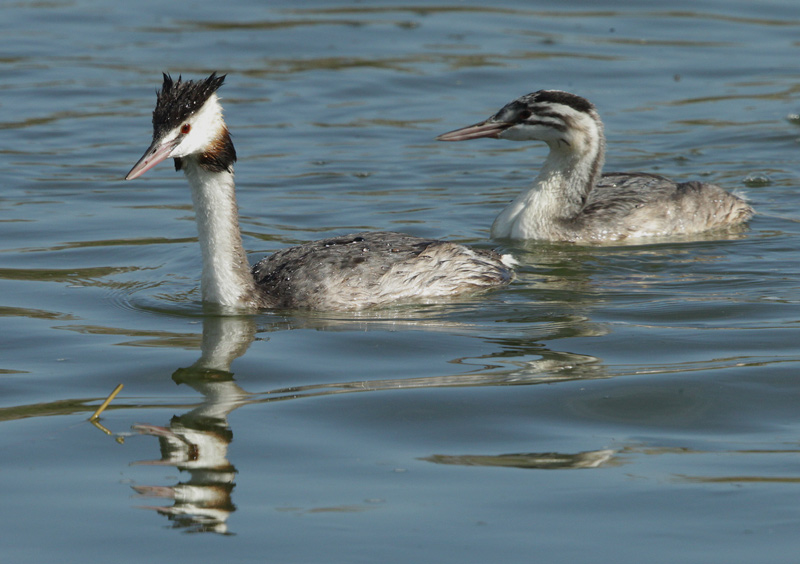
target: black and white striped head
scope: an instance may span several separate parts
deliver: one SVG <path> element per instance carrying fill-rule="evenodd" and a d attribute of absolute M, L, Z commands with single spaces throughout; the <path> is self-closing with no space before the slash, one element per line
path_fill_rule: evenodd
<path fill-rule="evenodd" d="M 519 141 L 537 140 L 546 142 L 552 149 L 582 152 L 596 146 L 598 141 L 602 143 L 603 138 L 602 123 L 593 105 L 587 100 L 581 97 L 567 92 L 555 90 L 541 90 L 521 97 L 511 102 L 485 121 L 440 135 L 435 139 L 443 141 L 458 141 L 482 138 L 505 139 Z"/>
<path fill-rule="evenodd" d="M 174 80 L 165 72 L 161 90 L 157 92 L 157 102 L 153 114 L 153 139 L 149 148 L 127 175 L 126 179 L 136 178 L 167 158 L 174 158 L 177 171 L 181 169 L 181 158 L 196 156 L 201 167 L 213 171 L 231 170 L 237 157 L 222 115 L 222 108 L 216 93 L 224 81 L 226 75 L 218 76 L 214 72 L 206 79 L 194 81 Z"/>

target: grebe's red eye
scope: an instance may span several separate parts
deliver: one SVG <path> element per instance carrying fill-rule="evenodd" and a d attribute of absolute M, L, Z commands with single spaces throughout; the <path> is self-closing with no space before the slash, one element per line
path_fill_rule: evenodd
<path fill-rule="evenodd" d="M 191 129 L 191 125 L 187 123 L 182 125 L 180 130 L 181 134 L 185 134 L 184 135 L 189 133 Z"/>

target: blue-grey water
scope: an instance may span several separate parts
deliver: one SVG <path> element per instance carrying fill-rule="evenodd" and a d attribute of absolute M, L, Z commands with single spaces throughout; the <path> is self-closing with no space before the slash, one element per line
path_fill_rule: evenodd
<path fill-rule="evenodd" d="M 311 562 L 796 563 L 800 546 L 800 144 L 800 13 L 794 0 L 543 2 L 465 0 L 433 4 L 384 1 L 185 2 L 6 1 L 0 38 L 0 500 L 0 562 Z M 362 229 L 390 229 L 502 249 L 520 260 L 518 279 L 506 289 L 466 299 L 356 314 L 273 312 L 225 320 L 203 310 L 198 290 L 200 259 L 186 181 L 166 162 L 133 183 L 120 180 L 151 141 L 150 116 L 162 70 L 196 79 L 215 70 L 229 75 L 221 93 L 239 157 L 236 171 L 245 243 L 253 261 L 287 245 Z M 602 247 L 490 241 L 488 230 L 495 215 L 534 175 L 546 148 L 491 140 L 446 144 L 432 141 L 437 134 L 478 121 L 519 95 L 543 88 L 567 89 L 593 100 L 606 122 L 609 170 L 641 170 L 717 183 L 747 195 L 758 212 L 745 231 L 715 237 Z M 125 386 L 95 426 L 86 420 L 118 383 Z"/>

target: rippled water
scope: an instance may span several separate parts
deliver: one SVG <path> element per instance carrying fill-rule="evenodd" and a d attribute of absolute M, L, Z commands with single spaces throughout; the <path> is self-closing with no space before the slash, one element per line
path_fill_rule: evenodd
<path fill-rule="evenodd" d="M 677 2 L 663 8 L 648 2 L 573 3 L 557 7 L 545 2 L 418 4 L 363 2 L 115 3 L 80 0 L 7 3 L 3 11 L 0 218 L 0 392 L 3 562 L 169 561 L 306 562 L 795 562 L 799 542 L 798 404 L 800 356 L 800 200 L 798 180 L 800 18 L 794 2 Z M 215 70 L 229 74 L 221 93 L 239 156 L 237 179 L 246 245 L 253 261 L 286 245 L 360 229 L 393 229 L 502 249 L 520 260 L 519 278 L 507 289 L 469 299 L 356 314 L 271 313 L 224 319 L 202 309 L 197 286 L 200 262 L 186 181 L 166 163 L 134 183 L 120 180 L 150 142 L 150 116 L 162 70 L 194 79 Z M 532 178 L 545 149 L 487 140 L 455 144 L 435 143 L 436 134 L 480 120 L 513 98 L 540 88 L 564 88 L 592 99 L 606 122 L 609 170 L 643 170 L 711 181 L 746 193 L 759 213 L 745 231 L 721 237 L 602 247 L 490 241 L 487 232 L 496 213 Z M 95 427 L 86 420 L 118 382 L 125 386 Z"/>

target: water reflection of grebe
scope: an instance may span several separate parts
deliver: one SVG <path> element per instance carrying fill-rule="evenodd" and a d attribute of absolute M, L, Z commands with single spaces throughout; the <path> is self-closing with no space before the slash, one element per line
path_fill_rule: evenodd
<path fill-rule="evenodd" d="M 256 317 L 208 315 L 203 318 L 202 352 L 199 359 L 191 366 L 176 370 L 172 377 L 176 383 L 189 386 L 202 395 L 204 401 L 186 413 L 172 417 L 168 425 L 140 424 L 132 426 L 135 432 L 158 438 L 161 459 L 135 463 L 139 465 L 170 466 L 189 475 L 189 479 L 170 485 L 133 485 L 133 489 L 141 496 L 172 501 L 172 505 L 151 505 L 143 506 L 168 517 L 176 528 L 198 532 L 229 533 L 227 521 L 236 508 L 233 495 L 237 470 L 228 457 L 228 448 L 234 436 L 228 421 L 229 415 L 240 406 L 350 393 L 453 387 L 550 383 L 578 378 L 608 378 L 597 359 L 547 349 L 530 341 L 504 340 L 491 341 L 502 350 L 494 355 L 452 359 L 457 364 L 481 363 L 486 365 L 485 370 L 437 376 L 313 383 L 249 393 L 236 384 L 230 368 L 233 361 L 245 353 L 257 334 Z M 371 327 L 384 328 L 380 319 L 366 320 L 360 316 L 338 321 L 309 315 L 306 320 L 308 327 L 320 330 L 362 331 Z M 437 318 L 427 319 L 424 315 L 418 319 L 407 319 L 408 328 L 440 329 Z M 386 315 L 392 322 L 392 330 L 397 330 L 399 321 L 393 316 Z M 529 356 L 538 358 L 518 363 L 514 359 Z M 292 326 L 302 322 L 303 317 L 293 317 Z M 582 329 L 587 335 L 592 329 L 588 325 Z M 449 333 L 456 329 L 455 325 L 446 327 Z M 287 329 L 280 323 L 277 330 Z"/>
<path fill-rule="evenodd" d="M 132 428 L 139 433 L 159 437 L 161 460 L 137 463 L 151 465 L 168 465 L 190 474 L 190 480 L 170 486 L 132 486 L 139 495 L 175 500 L 173 506 L 147 506 L 172 519 L 176 527 L 195 531 L 227 533 L 227 518 L 235 509 L 231 496 L 235 483 L 236 468 L 227 459 L 227 449 L 234 436 L 226 420 L 230 413 L 248 401 L 249 395 L 234 382 L 233 375 L 229 370 L 231 362 L 243 354 L 254 339 L 256 329 L 253 319 L 241 317 L 209 317 L 204 320 L 201 357 L 193 366 L 177 370 L 172 376 L 176 383 L 189 385 L 203 395 L 205 401 L 201 405 L 185 414 L 173 417 L 168 427 L 152 425 L 136 425 Z"/>

